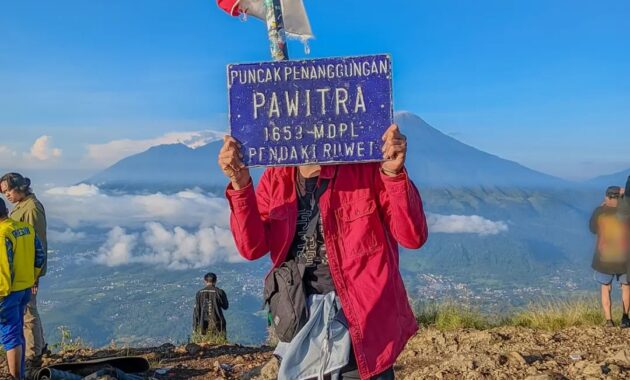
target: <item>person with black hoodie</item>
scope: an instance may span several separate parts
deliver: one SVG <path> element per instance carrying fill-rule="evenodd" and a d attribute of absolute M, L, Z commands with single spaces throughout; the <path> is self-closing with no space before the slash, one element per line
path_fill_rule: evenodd
<path fill-rule="evenodd" d="M 225 338 L 227 336 L 226 321 L 222 310 L 227 310 L 229 306 L 228 300 L 225 291 L 216 287 L 217 277 L 215 273 L 207 273 L 204 277 L 205 287 L 197 292 L 193 318 L 193 331 L 197 331 L 203 335 L 214 334 L 221 336 Z"/>
<path fill-rule="evenodd" d="M 610 186 L 606 191 L 604 203 L 595 210 L 590 220 L 590 231 L 598 236 L 592 264 L 594 271 L 594 278 L 601 286 L 601 300 L 607 327 L 614 326 L 611 314 L 611 297 L 612 283 L 615 279 L 621 283 L 622 292 L 623 312 L 621 327 L 630 327 L 630 319 L 628 315 L 630 308 L 630 285 L 628 273 L 630 242 L 630 231 L 628 221 L 620 217 L 619 210 L 619 204 L 624 192 L 619 186 Z"/>

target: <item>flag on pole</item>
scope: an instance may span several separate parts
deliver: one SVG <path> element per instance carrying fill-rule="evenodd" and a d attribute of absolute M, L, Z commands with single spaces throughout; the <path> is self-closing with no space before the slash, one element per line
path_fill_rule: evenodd
<path fill-rule="evenodd" d="M 285 31 L 288 36 L 305 40 L 309 39 L 313 37 L 308 17 L 302 0 L 281 0 L 282 12 Z M 217 0 L 218 6 L 232 16 L 237 16 L 244 14 L 255 17 L 261 20 L 265 21 L 266 17 L 266 12 L 264 0 Z"/>

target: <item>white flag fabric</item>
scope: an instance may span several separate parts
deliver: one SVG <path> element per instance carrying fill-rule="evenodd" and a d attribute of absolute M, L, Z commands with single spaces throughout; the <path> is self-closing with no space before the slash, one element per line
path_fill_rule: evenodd
<path fill-rule="evenodd" d="M 281 0 L 283 19 L 285 31 L 289 37 L 298 38 L 304 40 L 309 39 L 313 37 L 309 20 L 304 5 L 303 0 Z M 266 9 L 264 4 L 264 0 L 218 0 L 219 6 L 231 15 L 236 16 L 243 14 L 249 15 L 265 21 L 266 19 Z"/>

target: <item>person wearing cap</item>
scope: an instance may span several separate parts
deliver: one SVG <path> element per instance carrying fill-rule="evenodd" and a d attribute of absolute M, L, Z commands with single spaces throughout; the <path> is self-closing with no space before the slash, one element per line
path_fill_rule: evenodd
<path fill-rule="evenodd" d="M 31 225 L 13 220 L 8 217 L 8 210 L 4 201 L 0 198 L 0 343 L 7 354 L 7 363 L 12 379 L 25 379 L 25 357 L 24 316 L 26 307 L 31 297 L 31 290 L 41 273 L 45 258 L 45 254 L 41 243 Z"/>
<path fill-rule="evenodd" d="M 222 310 L 228 310 L 229 304 L 225 291 L 216 287 L 217 277 L 215 273 L 207 273 L 204 277 L 205 287 L 197 292 L 193 318 L 193 331 L 197 331 L 203 335 L 211 334 L 221 336 L 227 338 L 226 321 Z"/>
<path fill-rule="evenodd" d="M 605 199 L 601 206 L 595 209 L 590 220 L 590 231 L 597 235 L 595 252 L 592 263 L 595 281 L 601 285 L 601 300 L 607 327 L 615 326 L 612 320 L 611 294 L 612 282 L 616 280 L 621 283 L 623 311 L 621 327 L 630 327 L 630 319 L 628 315 L 630 308 L 630 286 L 627 273 L 630 238 L 628 223 L 618 216 L 618 205 L 623 192 L 619 186 L 610 186 L 606 191 Z"/>
<path fill-rule="evenodd" d="M 14 220 L 26 223 L 33 227 L 42 244 L 45 255 L 47 256 L 47 226 L 45 210 L 42 204 L 31 190 L 31 180 L 18 173 L 7 173 L 0 178 L 0 190 L 8 201 L 15 206 L 9 216 Z M 39 367 L 41 356 L 48 351 L 44 336 L 43 326 L 37 306 L 37 296 L 39 288 L 39 281 L 32 287 L 32 295 L 26 310 L 24 329 L 25 329 L 27 366 L 35 368 Z M 47 271 L 47 257 L 45 257 L 41 276 L 45 275 Z"/>

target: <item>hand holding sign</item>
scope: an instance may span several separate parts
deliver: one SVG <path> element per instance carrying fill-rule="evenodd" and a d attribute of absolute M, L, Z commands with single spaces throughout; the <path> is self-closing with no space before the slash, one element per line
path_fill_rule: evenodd
<path fill-rule="evenodd" d="M 384 143 L 382 150 L 384 159 L 387 160 L 381 166 L 384 173 L 390 176 L 398 175 L 403 169 L 405 161 L 407 149 L 407 139 L 405 135 L 401 134 L 399 127 L 395 124 L 392 124 L 383 135 L 382 139 Z"/>
<path fill-rule="evenodd" d="M 249 171 L 242 162 L 242 155 L 240 152 L 240 144 L 233 138 L 229 136 L 224 136 L 224 144 L 219 154 L 218 163 L 224 173 L 231 181 L 234 189 L 238 190 L 246 186 L 250 181 L 250 176 Z"/>
<path fill-rule="evenodd" d="M 227 69 L 229 104 L 230 134 L 240 143 L 241 160 L 247 167 L 258 166 L 295 166 L 299 165 L 381 161 L 383 156 L 381 136 L 393 120 L 391 60 L 388 54 L 356 57 L 328 58 L 314 60 L 270 62 L 229 65 Z"/>

